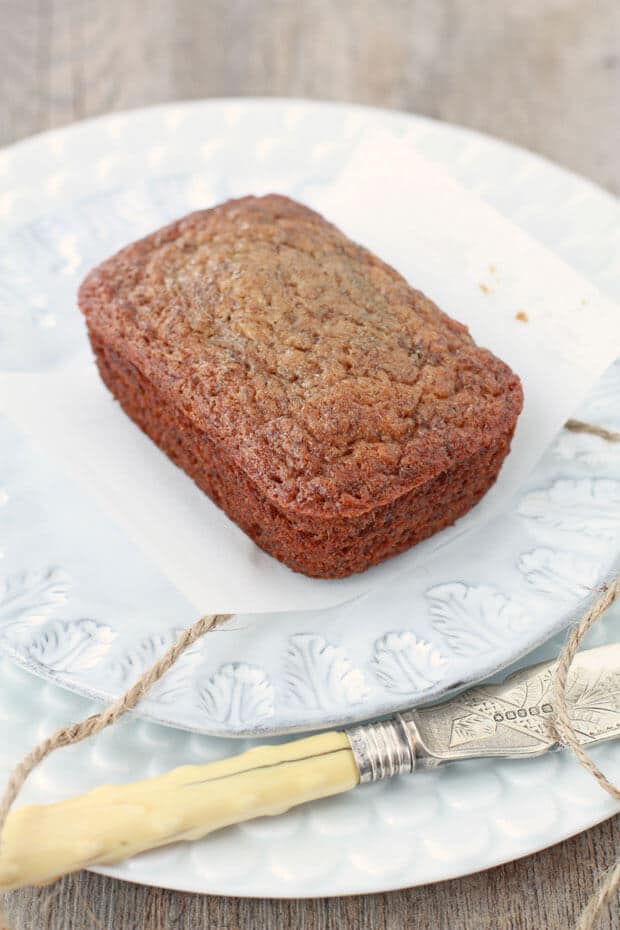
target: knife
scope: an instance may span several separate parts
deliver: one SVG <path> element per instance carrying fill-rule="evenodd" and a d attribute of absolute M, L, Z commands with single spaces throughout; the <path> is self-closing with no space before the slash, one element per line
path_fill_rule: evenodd
<path fill-rule="evenodd" d="M 553 659 L 515 672 L 501 683 L 475 687 L 442 704 L 399 713 L 387 719 L 274 745 L 259 746 L 234 757 L 208 764 L 183 766 L 157 777 L 125 785 L 107 785 L 58 803 L 22 806 L 9 815 L 0 842 L 0 890 L 51 882 L 60 876 L 96 864 L 110 864 L 171 842 L 196 840 L 220 828 L 260 816 L 280 814 L 297 805 L 350 790 L 357 785 L 454 762 L 491 757 L 522 759 L 536 757 L 560 746 L 554 729 L 553 682 L 556 663 Z M 566 690 L 572 722 L 583 746 L 620 737 L 620 643 L 581 652 L 573 662 Z"/>

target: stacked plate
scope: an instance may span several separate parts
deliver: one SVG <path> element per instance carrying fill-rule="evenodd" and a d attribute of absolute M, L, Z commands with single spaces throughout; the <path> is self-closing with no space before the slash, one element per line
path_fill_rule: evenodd
<path fill-rule="evenodd" d="M 392 586 L 380 609 L 355 601 L 321 612 L 234 618 L 229 635 L 209 638 L 189 651 L 140 707 L 143 720 L 125 721 L 89 744 L 57 754 L 33 776 L 27 790 L 31 799 L 48 800 L 103 782 L 147 777 L 182 763 L 205 761 L 240 751 L 248 739 L 343 724 L 436 698 L 505 667 L 538 646 L 540 656 L 555 654 L 558 633 L 582 610 L 590 590 L 618 567 L 620 515 L 620 449 L 596 437 L 563 431 L 509 509 L 480 532 L 473 560 L 462 546 L 448 561 L 435 559 L 416 580 Z M 0 153 L 0 200 L 6 215 L 0 241 L 0 370 L 68 370 L 88 352 L 73 294 L 84 271 L 117 247 L 192 208 L 229 196 L 249 151 L 262 167 L 264 184 L 299 195 L 333 177 L 368 132 L 384 131 L 402 139 L 554 251 L 611 296 L 620 295 L 619 216 L 615 202 L 600 190 L 532 155 L 461 129 L 415 117 L 345 106 L 283 101 L 215 101 L 162 107 L 104 118 L 34 138 Z M 611 814 L 614 806 L 570 759 L 557 754 L 536 761 L 476 763 L 374 786 L 268 821 L 254 821 L 193 845 L 170 847 L 105 871 L 124 878 L 181 889 L 239 895 L 321 895 L 373 891 L 439 880 L 509 860 L 565 838 Z M 2 770 L 54 725 L 92 710 L 87 698 L 108 699 L 124 690 L 194 617 L 194 610 L 105 514 L 5 419 L 0 418 L 0 519 L 3 525 L 0 600 Z M 603 377 L 579 416 L 620 429 L 620 365 Z M 618 750 L 609 745 L 595 751 L 611 774 L 620 772 Z M 593 632 L 592 644 L 611 639 L 618 609 Z"/>

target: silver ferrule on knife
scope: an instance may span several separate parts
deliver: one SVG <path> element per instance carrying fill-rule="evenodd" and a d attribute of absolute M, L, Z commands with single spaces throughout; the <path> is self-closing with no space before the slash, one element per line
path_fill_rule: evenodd
<path fill-rule="evenodd" d="M 554 726 L 553 687 L 555 661 L 549 661 L 514 672 L 503 683 L 477 686 L 439 705 L 403 712 L 387 719 L 273 745 L 259 746 L 237 756 L 208 764 L 183 766 L 157 777 L 125 785 L 106 785 L 77 797 L 45 805 L 26 805 L 11 812 L 0 840 L 0 890 L 49 882 L 66 873 L 97 864 L 109 864 L 172 842 L 198 839 L 218 829 L 256 817 L 279 814 L 300 804 L 341 793 L 365 783 L 453 762 L 485 757 L 532 758 L 559 746 Z M 567 696 L 574 728 L 584 745 L 620 737 L 620 643 L 582 652 L 575 658 L 568 680 Z"/>
<path fill-rule="evenodd" d="M 475 687 L 441 704 L 403 712 L 382 722 L 366 724 L 350 728 L 346 731 L 359 769 L 361 783 L 434 767 L 440 764 L 489 757 L 529 758 L 540 755 L 559 746 L 554 724 L 553 683 L 556 662 L 552 660 L 519 670 L 500 683 Z M 567 695 L 572 721 L 583 745 L 620 737 L 620 643 L 581 652 L 575 659 L 569 677 Z"/>
<path fill-rule="evenodd" d="M 359 784 L 368 783 L 403 774 L 412 774 L 416 767 L 416 752 L 418 740 L 414 711 L 398 714 L 385 720 L 345 729 L 359 773 Z"/>

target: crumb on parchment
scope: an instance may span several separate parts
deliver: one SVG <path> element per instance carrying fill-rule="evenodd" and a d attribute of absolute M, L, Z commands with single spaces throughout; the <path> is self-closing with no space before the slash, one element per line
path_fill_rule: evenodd
<path fill-rule="evenodd" d="M 529 321 L 529 318 L 527 314 L 524 310 L 519 310 L 515 315 L 515 319 L 519 321 L 524 323 Z"/>
<path fill-rule="evenodd" d="M 487 295 L 491 293 L 491 289 L 487 285 L 483 283 L 479 283 L 479 287 L 482 292 Z"/>

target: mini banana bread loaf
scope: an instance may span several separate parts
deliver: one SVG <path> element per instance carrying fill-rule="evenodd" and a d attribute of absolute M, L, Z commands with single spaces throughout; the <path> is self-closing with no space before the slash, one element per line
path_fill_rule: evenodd
<path fill-rule="evenodd" d="M 126 412 L 260 547 L 296 571 L 327 579 L 360 571 L 419 542 L 463 516 L 493 484 L 506 455 L 523 401 L 519 378 L 490 352 L 476 346 L 465 327 L 447 316 L 392 269 L 310 209 L 279 195 L 232 200 L 215 208 L 196 212 L 130 245 L 89 273 L 78 292 L 101 377 Z"/>

